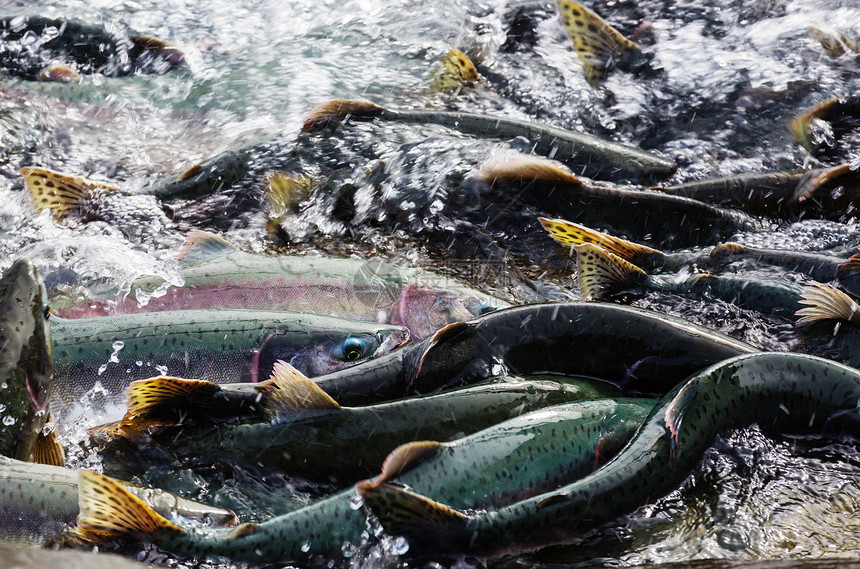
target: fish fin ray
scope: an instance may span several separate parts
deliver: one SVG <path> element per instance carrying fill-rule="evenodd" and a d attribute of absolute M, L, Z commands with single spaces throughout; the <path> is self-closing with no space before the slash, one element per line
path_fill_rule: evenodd
<path fill-rule="evenodd" d="M 801 327 L 811 325 L 821 321 L 832 320 L 860 324 L 860 309 L 856 301 L 843 292 L 831 285 L 819 284 L 805 286 L 800 303 L 810 306 L 798 310 L 795 315 L 799 317 L 795 325 Z"/>
<path fill-rule="evenodd" d="M 790 128 L 796 140 L 807 150 L 811 152 L 815 150 L 812 138 L 812 127 L 814 119 L 819 119 L 831 112 L 838 105 L 839 101 L 835 96 L 811 107 L 802 112 L 793 119 L 790 123 Z"/>
<path fill-rule="evenodd" d="M 192 230 L 187 233 L 184 242 L 176 256 L 176 260 L 181 268 L 185 268 L 223 256 L 237 250 L 234 245 L 222 237 L 210 232 L 199 230 Z"/>
<path fill-rule="evenodd" d="M 121 425 L 139 427 L 145 424 L 174 424 L 175 420 L 162 416 L 157 412 L 160 407 L 171 404 L 176 404 L 195 395 L 205 394 L 209 395 L 220 390 L 218 385 L 209 381 L 193 379 L 186 379 L 167 376 L 158 376 L 132 382 L 126 389 L 125 395 L 127 407 L 127 411 Z"/>
<path fill-rule="evenodd" d="M 698 390 L 699 384 L 698 380 L 693 380 L 686 383 L 667 406 L 664 416 L 664 426 L 670 441 L 670 455 L 669 460 L 670 464 L 675 460 L 680 448 L 680 432 L 685 414 L 696 395 Z"/>
<path fill-rule="evenodd" d="M 315 383 L 287 362 L 280 360 L 275 363 L 271 377 L 273 381 L 266 391 L 266 398 L 264 406 L 267 415 L 271 420 L 276 421 L 283 417 L 288 417 L 297 413 L 309 411 L 332 410 L 340 409 L 340 405 Z"/>
<path fill-rule="evenodd" d="M 74 531 L 75 535 L 85 541 L 93 543 L 135 542 L 163 535 L 185 535 L 186 531 L 155 512 L 152 508 L 131 493 L 118 482 L 106 476 L 87 470 L 80 470 L 79 475 L 79 513 Z"/>
<path fill-rule="evenodd" d="M 615 293 L 622 291 L 635 285 L 637 281 L 647 277 L 645 271 L 623 259 L 593 244 L 587 243 L 575 246 L 577 254 L 577 266 L 580 288 L 584 299 L 598 300 L 608 297 Z"/>
<path fill-rule="evenodd" d="M 59 440 L 58 430 L 54 428 L 47 434 L 40 432 L 36 440 L 36 443 L 30 460 L 35 463 L 61 467 L 65 465 L 65 452 L 63 447 Z M 52 421 L 49 415 L 48 421 Z"/>
<path fill-rule="evenodd" d="M 23 177 L 33 204 L 39 212 L 49 209 L 56 220 L 61 220 L 73 213 L 79 213 L 90 204 L 95 204 L 104 192 L 123 192 L 119 188 L 41 168 L 28 167 L 22 168 L 19 172 Z"/>
<path fill-rule="evenodd" d="M 551 237 L 564 246 L 572 247 L 580 244 L 589 243 L 599 246 L 605 250 L 618 256 L 627 261 L 633 262 L 637 257 L 644 256 L 658 255 L 662 252 L 646 246 L 625 240 L 602 232 L 596 231 L 582 225 L 559 219 L 537 218 L 544 229 L 549 232 Z"/>

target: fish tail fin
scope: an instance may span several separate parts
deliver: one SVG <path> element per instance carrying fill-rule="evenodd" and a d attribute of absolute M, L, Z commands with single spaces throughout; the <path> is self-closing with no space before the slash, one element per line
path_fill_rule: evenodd
<path fill-rule="evenodd" d="M 797 186 L 793 200 L 796 203 L 800 203 L 811 197 L 820 187 L 840 177 L 853 171 L 849 164 L 845 164 L 829 168 L 815 175 L 807 174 L 803 176 Z"/>
<path fill-rule="evenodd" d="M 443 444 L 435 441 L 416 441 L 401 445 L 392 451 L 386 458 L 382 466 L 380 475 L 372 481 L 366 482 L 373 486 L 377 486 L 394 478 L 402 472 L 411 468 L 425 459 L 439 451 L 443 446 Z"/>
<path fill-rule="evenodd" d="M 856 278 L 860 273 L 860 254 L 854 254 L 843 263 L 838 266 L 835 275 L 836 280 L 851 278 Z"/>
<path fill-rule="evenodd" d="M 139 428 L 146 425 L 174 425 L 181 417 L 183 407 L 202 395 L 210 395 L 220 390 L 218 385 L 210 381 L 162 376 L 150 378 L 132 382 L 126 389 L 125 395 L 127 407 L 127 412 L 121 423 L 122 427 L 130 427 Z"/>
<path fill-rule="evenodd" d="M 798 115 L 791 121 L 790 128 L 797 141 L 808 151 L 814 151 L 814 145 L 812 139 L 812 124 L 815 119 L 819 119 L 826 115 L 839 103 L 838 99 L 834 97 L 826 100 L 809 108 Z"/>
<path fill-rule="evenodd" d="M 87 542 L 100 544 L 123 543 L 132 543 L 142 541 L 152 541 L 160 536 L 169 536 L 184 535 L 186 531 L 155 512 L 151 507 L 125 489 L 120 483 L 106 476 L 87 470 L 80 470 L 79 475 L 79 513 L 74 531 L 75 536 Z"/>
<path fill-rule="evenodd" d="M 663 255 L 662 252 L 643 245 L 622 239 L 602 232 L 596 231 L 582 225 L 559 219 L 539 218 L 538 220 L 546 231 L 550 233 L 550 236 L 562 245 L 569 247 L 586 243 L 596 245 L 611 253 L 627 261 L 634 262 L 638 258 Z"/>
<path fill-rule="evenodd" d="M 820 284 L 813 284 L 805 287 L 800 304 L 810 305 L 809 307 L 798 310 L 795 315 L 799 317 L 796 322 L 797 326 L 808 326 L 822 321 L 831 320 L 860 324 L 860 309 L 856 301 L 840 290 L 830 285 Z"/>
<path fill-rule="evenodd" d="M 375 484 L 360 481 L 356 486 L 356 490 L 363 500 L 365 505 L 374 513 L 387 533 L 422 542 L 456 543 L 465 538 L 467 522 L 471 519 L 467 514 L 430 499 L 422 495 L 393 486 L 387 483 Z"/>
<path fill-rule="evenodd" d="M 590 243 L 575 246 L 580 289 L 584 299 L 600 300 L 637 285 L 647 276 L 645 271 L 612 253 Z"/>
<path fill-rule="evenodd" d="M 457 48 L 453 48 L 443 58 L 438 69 L 435 74 L 432 85 L 434 90 L 446 92 L 456 91 L 465 87 L 471 87 L 481 82 L 481 78 L 475 66 L 466 54 Z"/>
<path fill-rule="evenodd" d="M 699 384 L 698 380 L 694 380 L 687 383 L 675 396 L 666 408 L 664 419 L 664 427 L 669 438 L 670 446 L 669 464 L 673 463 L 680 449 L 680 431 L 684 417 L 699 388 Z"/>
<path fill-rule="evenodd" d="M 49 430 L 46 434 L 44 430 L 38 435 L 34 449 L 30 460 L 35 463 L 61 467 L 65 465 L 65 452 L 63 447 L 59 440 L 58 431 L 56 427 Z M 53 422 L 49 415 L 47 422 Z"/>
<path fill-rule="evenodd" d="M 61 220 L 74 213 L 80 213 L 97 202 L 102 193 L 114 191 L 123 192 L 119 188 L 41 168 L 27 167 L 20 170 L 34 206 L 39 212 L 50 210 L 55 219 Z"/>
<path fill-rule="evenodd" d="M 209 232 L 201 230 L 191 230 L 186 235 L 185 239 L 176 256 L 176 260 L 180 268 L 184 268 L 220 257 L 236 250 L 234 245 L 219 235 Z"/>
<path fill-rule="evenodd" d="M 583 64 L 585 77 L 592 87 L 596 87 L 617 62 L 629 53 L 642 51 L 639 46 L 625 37 L 594 12 L 579 3 L 568 0 L 558 0 L 559 13 L 564 28 Z"/>
<path fill-rule="evenodd" d="M 267 183 L 266 190 L 269 206 L 269 218 L 275 220 L 282 220 L 288 213 L 296 211 L 300 203 L 306 199 L 310 193 L 314 183 L 313 179 L 307 176 L 279 171 L 271 171 L 266 174 Z"/>
<path fill-rule="evenodd" d="M 311 132 L 321 130 L 334 125 L 349 118 L 362 119 L 371 119 L 381 115 L 385 109 L 372 103 L 351 100 L 337 99 L 322 104 L 312 108 L 301 129 L 305 132 Z"/>
<path fill-rule="evenodd" d="M 328 411 L 340 409 L 340 405 L 326 393 L 315 383 L 287 362 L 280 360 L 274 364 L 270 386 L 267 390 L 264 406 L 267 416 L 273 421 L 278 421 L 284 418 L 311 411 Z"/>
<path fill-rule="evenodd" d="M 829 57 L 834 58 L 839 58 L 849 51 L 857 51 L 859 46 L 845 35 L 839 32 L 825 30 L 817 26 L 813 25 L 808 28 L 811 36 L 818 41 Z"/>

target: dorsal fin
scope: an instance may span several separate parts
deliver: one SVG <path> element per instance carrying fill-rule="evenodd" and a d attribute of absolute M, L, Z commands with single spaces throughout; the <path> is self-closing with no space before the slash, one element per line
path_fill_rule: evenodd
<path fill-rule="evenodd" d="M 339 404 L 326 393 L 315 383 L 287 362 L 279 360 L 275 363 L 271 378 L 274 382 L 266 391 L 265 409 L 270 420 L 275 421 L 309 411 L 335 410 L 340 408 Z"/>
<path fill-rule="evenodd" d="M 434 441 L 416 441 L 401 445 L 389 454 L 383 463 L 380 475 L 375 479 L 367 483 L 375 486 L 388 481 L 396 477 L 402 472 L 419 464 L 425 459 L 434 454 L 443 447 L 442 443 Z"/>
<path fill-rule="evenodd" d="M 715 262 L 720 261 L 724 261 L 729 257 L 742 254 L 749 249 L 745 246 L 737 243 L 729 242 L 716 245 L 709 254 L 710 259 Z"/>
<path fill-rule="evenodd" d="M 90 543 L 136 543 L 142 541 L 157 541 L 159 537 L 181 535 L 187 534 L 185 530 L 161 516 L 141 500 L 132 494 L 116 481 L 103 475 L 87 470 L 79 470 L 79 505 L 80 511 L 74 531 L 76 536 Z"/>
<path fill-rule="evenodd" d="M 616 237 L 608 234 L 593 230 L 587 227 L 560 219 L 551 219 L 538 217 L 538 220 L 545 230 L 549 232 L 551 237 L 559 243 L 567 247 L 588 243 L 598 246 L 630 262 L 643 257 L 658 256 L 664 255 L 661 251 Z"/>
<path fill-rule="evenodd" d="M 800 304 L 810 305 L 809 307 L 798 310 L 795 315 L 800 317 L 796 322 L 797 326 L 808 326 L 822 321 L 831 320 L 842 322 L 849 322 L 860 325 L 860 309 L 856 301 L 840 290 L 830 285 L 816 283 L 805 287 Z"/>
<path fill-rule="evenodd" d="M 260 524 L 252 523 L 243 523 L 236 526 L 229 531 L 226 537 L 227 540 L 233 540 L 253 534 L 258 530 Z"/>
<path fill-rule="evenodd" d="M 204 394 L 209 395 L 220 390 L 218 385 L 210 381 L 162 376 L 157 376 L 152 378 L 134 381 L 126 388 L 125 395 L 127 407 L 127 412 L 122 421 L 122 426 L 130 426 L 136 428 L 140 428 L 146 425 L 170 425 L 176 423 L 176 406 L 180 407 L 190 398 Z"/>
<path fill-rule="evenodd" d="M 123 192 L 119 188 L 56 172 L 47 169 L 28 167 L 20 170 L 34 206 L 39 211 L 50 210 L 55 219 L 60 220 L 73 213 L 79 213 L 89 204 L 93 204 L 98 201 L 100 195 L 106 192 Z"/>
<path fill-rule="evenodd" d="M 296 211 L 300 203 L 308 198 L 314 184 L 314 180 L 308 176 L 280 171 L 271 171 L 266 174 L 267 183 L 266 192 L 269 204 L 269 217 L 275 219 L 281 219 L 289 213 Z"/>
<path fill-rule="evenodd" d="M 463 512 L 456 510 L 422 495 L 399 488 L 386 483 L 378 484 L 361 482 L 356 485 L 356 490 L 362 498 L 365 505 L 376 515 L 386 532 L 390 534 L 422 539 L 442 540 L 448 538 L 453 544 L 462 539 L 469 516 Z"/>
<path fill-rule="evenodd" d="M 350 117 L 359 119 L 376 117 L 385 112 L 383 108 L 371 103 L 359 101 L 337 99 L 314 107 L 309 113 L 302 130 L 306 132 L 310 132 L 326 128 Z"/>
<path fill-rule="evenodd" d="M 425 360 L 431 351 L 443 342 L 451 339 L 457 336 L 469 328 L 468 324 L 464 322 L 454 322 L 448 324 L 436 331 L 427 343 L 427 347 L 421 354 L 416 364 L 414 373 L 410 379 L 407 389 L 410 390 L 419 376 Z"/>
<path fill-rule="evenodd" d="M 558 0 L 559 11 L 562 23 L 578 54 L 584 65 L 583 71 L 590 85 L 595 88 L 615 63 L 629 53 L 641 51 L 639 46 L 625 37 L 591 10 L 576 2 L 569 0 Z"/>
<path fill-rule="evenodd" d="M 522 156 L 486 165 L 482 168 L 479 174 L 482 181 L 488 185 L 502 184 L 519 186 L 525 183 L 536 182 L 581 186 L 582 182 L 575 176 L 566 170 L 558 163 L 536 157 Z"/>
<path fill-rule="evenodd" d="M 70 66 L 59 64 L 52 64 L 42 69 L 37 77 L 41 81 L 48 81 L 53 82 L 68 83 L 79 79 L 80 77 L 79 73 L 69 67 Z"/>
<path fill-rule="evenodd" d="M 452 48 L 445 56 L 442 60 L 438 69 L 435 74 L 433 82 L 433 88 L 439 91 L 455 91 L 464 87 L 472 87 L 481 80 L 480 76 L 475 66 L 465 53 L 456 48 Z"/>
<path fill-rule="evenodd" d="M 580 290 L 584 299 L 599 300 L 637 285 L 639 281 L 648 275 L 643 270 L 629 262 L 592 244 L 575 245 Z"/>
<path fill-rule="evenodd" d="M 204 170 L 200 164 L 194 164 L 179 175 L 176 179 L 177 183 L 183 181 L 193 177 L 202 172 Z"/>
<path fill-rule="evenodd" d="M 184 242 L 176 256 L 176 260 L 182 268 L 188 267 L 199 263 L 206 262 L 219 257 L 230 253 L 236 251 L 236 247 L 224 238 L 216 234 L 200 230 L 190 230 L 187 235 Z"/>
<path fill-rule="evenodd" d="M 65 454 L 64 449 L 59 440 L 58 430 L 55 426 L 46 434 L 44 430 L 40 431 L 30 460 L 35 463 L 61 467 L 65 465 Z M 53 423 L 53 420 L 49 414 L 46 423 Z"/>

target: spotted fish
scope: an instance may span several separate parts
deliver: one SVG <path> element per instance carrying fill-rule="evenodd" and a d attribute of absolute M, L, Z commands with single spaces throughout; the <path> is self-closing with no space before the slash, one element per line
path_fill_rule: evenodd
<path fill-rule="evenodd" d="M 661 399 L 629 444 L 604 467 L 566 486 L 504 507 L 469 512 L 454 508 L 416 493 L 383 483 L 370 488 L 359 484 L 359 493 L 389 534 L 408 538 L 411 552 L 431 549 L 437 556 L 441 553 L 496 556 L 568 541 L 589 529 L 609 521 L 671 491 L 686 478 L 719 433 L 757 423 L 764 429 L 782 433 L 815 434 L 838 429 L 857 437 L 860 417 L 857 404 L 860 397 L 860 371 L 818 357 L 783 353 L 761 353 L 728 359 L 692 376 Z"/>
<path fill-rule="evenodd" d="M 434 75 L 432 86 L 435 90 L 446 92 L 456 92 L 464 88 L 472 87 L 483 82 L 480 75 L 472 62 L 467 55 L 457 48 L 453 48 L 446 54 Z"/>
<path fill-rule="evenodd" d="M 381 475 L 372 485 L 385 481 L 401 483 L 434 496 L 480 507 L 502 503 L 552 487 L 561 479 L 572 479 L 593 469 L 596 461 L 609 456 L 624 444 L 644 418 L 653 402 L 594 400 L 556 406 L 551 411 L 531 413 L 450 443 L 420 442 L 398 448 L 386 461 Z M 118 485 L 98 474 L 82 471 L 81 476 L 81 511 L 76 530 L 81 539 L 96 543 L 151 542 L 168 551 L 187 556 L 216 556 L 255 562 L 307 561 L 317 555 L 339 556 L 345 541 L 357 545 L 366 526 L 365 514 L 355 504 L 355 490 L 349 489 L 290 513 L 259 524 L 244 524 L 228 532 L 212 530 L 205 532 L 169 522 L 132 498 Z M 485 477 L 471 478 L 475 462 L 480 462 Z"/>

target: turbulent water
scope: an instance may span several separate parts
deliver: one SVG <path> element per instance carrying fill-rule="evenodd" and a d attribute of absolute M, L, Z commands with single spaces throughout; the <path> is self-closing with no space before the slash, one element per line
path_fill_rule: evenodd
<path fill-rule="evenodd" d="M 178 275 L 174 255 L 189 228 L 215 230 L 244 249 L 382 256 L 406 265 L 419 265 L 464 278 L 513 302 L 579 297 L 572 260 L 541 231 L 529 208 L 512 210 L 503 199 L 483 201 L 468 180 L 483 164 L 530 150 L 527 140 L 481 141 L 438 126 L 357 124 L 330 134 L 309 137 L 298 132 L 310 108 L 333 98 L 360 99 L 391 107 L 460 109 L 533 119 L 662 152 L 679 162 L 672 183 L 743 172 L 851 163 L 860 168 L 860 130 L 832 139 L 824 152 L 811 154 L 794 141 L 787 123 L 800 112 L 819 101 L 860 91 L 860 54 L 830 58 L 809 32 L 810 23 L 859 38 L 860 8 L 855 0 L 595 1 L 593 9 L 643 45 L 654 70 L 649 74 L 612 73 L 598 91 L 589 86 L 551 3 L 450 0 L 417 3 L 405 0 L 88 1 L 3 3 L 3 14 L 65 17 L 171 40 L 185 52 L 189 71 L 125 77 L 86 75 L 70 84 L 37 83 L 5 76 L 0 84 L 0 269 L 25 256 L 36 261 L 49 286 L 126 285 L 139 274 L 156 274 L 175 282 Z M 852 446 L 811 446 L 802 441 L 768 439 L 754 429 L 733 435 L 720 442 L 681 489 L 570 546 L 503 561 L 504 565 L 603 566 L 712 557 L 745 559 L 857 554 L 860 457 Z M 261 172 L 216 195 L 170 205 L 166 213 L 144 190 L 220 152 L 265 138 L 281 169 L 321 177 L 329 182 L 275 229 L 268 227 Z M 236 511 L 244 521 L 259 521 L 304 504 L 330 489 L 286 476 L 227 468 L 220 472 L 146 471 L 137 477 Z M 33 208 L 17 170 L 38 165 L 136 191 L 113 221 L 59 222 Z M 681 316 L 772 350 L 807 350 L 789 322 L 722 303 L 651 294 L 634 304 Z M 853 211 L 826 220 L 764 221 L 763 231 L 733 237 L 748 245 L 816 251 L 848 251 L 860 241 Z M 483 86 L 451 96 L 429 90 L 434 68 L 451 46 L 469 53 L 487 80 Z M 373 548 L 345 548 L 354 567 L 395 566 L 402 543 L 388 540 Z M 175 567 L 213 567 L 212 563 L 179 562 L 148 548 L 133 555 Z M 67 445 L 75 449 L 89 423 L 64 426 Z M 82 451 L 72 453 L 72 464 L 99 468 L 99 460 Z M 526 20 L 513 21 L 516 7 L 525 6 Z M 514 24 L 525 27 L 516 42 Z"/>

